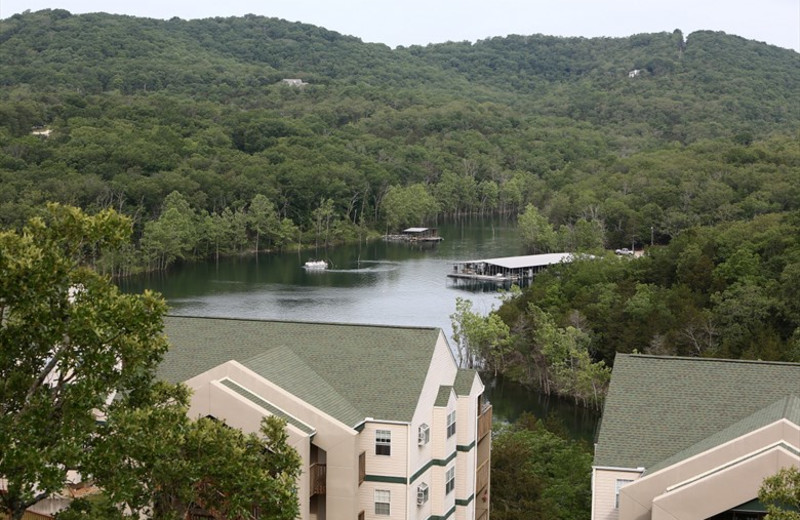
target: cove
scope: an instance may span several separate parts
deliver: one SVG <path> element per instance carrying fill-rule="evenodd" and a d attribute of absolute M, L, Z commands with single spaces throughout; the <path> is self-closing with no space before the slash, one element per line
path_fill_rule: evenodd
<path fill-rule="evenodd" d="M 379 241 L 290 253 L 273 253 L 185 264 L 162 274 L 122 280 L 120 284 L 123 291 L 134 292 L 151 289 L 161 293 L 167 299 L 170 314 L 199 316 L 439 327 L 452 342 L 452 328 L 449 316 L 455 311 L 456 297 L 471 299 L 474 310 L 485 314 L 499 305 L 497 285 L 455 284 L 446 277 L 456 261 L 524 254 L 513 222 L 497 218 L 442 222 L 437 227 L 444 240 L 438 243 L 416 244 Z M 568 402 L 553 398 L 547 399 L 506 381 L 499 385 L 487 381 L 488 395 L 495 404 L 495 418 L 500 421 L 512 421 L 524 410 L 541 417 L 555 412 L 574 436 L 586 439 L 592 436 L 596 420 L 572 420 L 576 413 L 582 418 L 585 410 Z M 302 266 L 309 259 L 327 260 L 331 267 L 325 271 L 306 271 Z"/>

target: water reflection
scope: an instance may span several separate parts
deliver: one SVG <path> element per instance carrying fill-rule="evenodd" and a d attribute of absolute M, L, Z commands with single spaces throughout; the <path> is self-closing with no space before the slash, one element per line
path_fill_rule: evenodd
<path fill-rule="evenodd" d="M 596 431 L 599 426 L 599 412 L 576 405 L 570 401 L 533 392 L 518 384 L 500 377 L 486 381 L 486 395 L 493 405 L 493 416 L 495 421 L 513 423 L 524 412 L 530 413 L 540 418 L 550 417 L 562 424 L 571 437 L 593 444 L 595 439 Z"/>

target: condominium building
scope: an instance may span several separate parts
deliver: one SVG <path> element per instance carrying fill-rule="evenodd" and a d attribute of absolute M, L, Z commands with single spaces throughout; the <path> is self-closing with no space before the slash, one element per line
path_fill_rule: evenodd
<path fill-rule="evenodd" d="M 186 383 L 193 391 L 190 413 L 194 417 L 212 416 L 247 432 L 258 431 L 261 419 L 269 414 L 285 418 L 291 444 L 302 457 L 302 474 L 298 482 L 301 519 L 487 520 L 489 516 L 491 429 L 492 408 L 483 396 L 484 386 L 475 370 L 459 369 L 441 329 L 190 317 L 166 317 L 165 330 L 172 346 L 160 368 L 160 376 L 169 381 Z"/>
<path fill-rule="evenodd" d="M 800 465 L 800 364 L 773 362 L 617 354 L 595 451 L 592 487 L 592 520 L 756 520 L 766 516 L 766 509 L 758 500 L 758 492 L 764 480 L 783 468 Z"/>

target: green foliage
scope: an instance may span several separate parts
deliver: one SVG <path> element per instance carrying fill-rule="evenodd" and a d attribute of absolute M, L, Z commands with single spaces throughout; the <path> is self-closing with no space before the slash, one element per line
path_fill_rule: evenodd
<path fill-rule="evenodd" d="M 553 520 L 578 520 L 589 516 L 591 505 L 591 453 L 587 447 L 575 441 L 565 439 L 547 430 L 543 422 L 524 415 L 513 425 L 499 430 L 493 440 L 492 451 L 492 517 L 504 520 L 520 520 L 534 518 Z"/>
<path fill-rule="evenodd" d="M 211 418 L 188 419 L 185 390 L 164 388 L 148 407 L 133 408 L 123 404 L 114 410 L 91 443 L 94 456 L 84 470 L 102 490 L 105 501 L 79 501 L 71 505 L 71 511 L 61 514 L 58 518 L 81 518 L 87 514 L 99 515 L 112 513 L 115 518 L 139 518 L 143 513 L 157 520 L 181 520 L 191 508 L 197 506 L 227 518 L 248 518 L 254 508 L 258 508 L 262 518 L 291 520 L 299 513 L 296 484 L 300 471 L 300 457 L 288 444 L 284 422 L 274 417 L 263 420 L 260 435 L 243 433 Z"/>
<path fill-rule="evenodd" d="M 20 518 L 25 509 L 46 495 L 62 489 L 68 469 L 80 467 L 86 460 L 85 446 L 98 431 L 97 414 L 105 414 L 109 409 L 108 396 L 123 392 L 134 399 L 146 392 L 154 376 L 154 370 L 166 349 L 166 340 L 161 334 L 161 317 L 165 310 L 165 303 L 154 294 L 126 295 L 88 266 L 91 261 L 124 241 L 130 234 L 130 221 L 109 210 L 91 217 L 77 209 L 51 205 L 45 218 L 33 219 L 21 233 L 0 232 L 0 371 L 2 382 L 0 393 L 0 472 L 8 482 L 7 492 L 0 495 L 0 510 L 12 518 Z"/>
<path fill-rule="evenodd" d="M 615 352 L 638 352 L 790 361 L 796 359 L 796 332 L 800 326 L 795 301 L 795 273 L 797 269 L 800 231 L 795 214 L 759 216 L 747 222 L 726 223 L 711 227 L 698 227 L 681 233 L 667 246 L 650 248 L 645 256 L 633 259 L 608 256 L 555 267 L 540 276 L 517 298 L 509 300 L 497 311 L 515 335 L 522 333 L 526 349 L 553 343 L 553 326 L 575 327 L 583 333 L 575 344 L 584 344 L 592 359 L 612 364 Z M 530 357 L 515 370 L 517 379 L 539 382 L 543 387 L 548 380 L 542 377 L 543 359 Z M 536 311 L 532 312 L 531 302 L 536 302 Z"/>
<path fill-rule="evenodd" d="M 518 220 L 519 230 L 522 241 L 525 246 L 531 253 L 536 254 L 555 252 L 558 247 L 558 238 L 556 233 L 552 226 L 533 204 L 529 204 L 526 208 L 523 214 L 520 215 Z"/>
<path fill-rule="evenodd" d="M 690 227 L 736 221 L 800 209 L 800 154 L 796 145 L 800 108 L 795 101 L 800 78 L 797 53 L 716 32 L 640 34 L 629 38 L 560 38 L 537 35 L 392 49 L 308 25 L 255 16 L 165 21 L 102 14 L 72 15 L 62 10 L 45 10 L 0 20 L 0 205 L 0 227 L 18 229 L 47 202 L 54 201 L 94 211 L 112 207 L 134 219 L 134 249 L 121 256 L 115 272 L 162 268 L 190 259 L 262 249 L 264 234 L 268 248 L 349 240 L 369 230 L 392 231 L 438 218 L 497 212 L 522 216 L 524 237 L 532 251 L 564 249 L 583 251 L 666 243 Z M 301 78 L 308 84 L 299 88 L 280 83 L 283 78 Z M 252 203 L 259 194 L 272 203 L 274 211 Z M 735 267 L 732 263 L 717 273 L 724 278 Z"/>
<path fill-rule="evenodd" d="M 128 241 L 131 231 L 131 220 L 109 209 L 91 216 L 76 208 L 51 204 L 43 216 L 32 219 L 21 232 L 0 231 L 0 472 L 8 486 L 0 496 L 0 514 L 19 520 L 28 507 L 65 488 L 68 471 L 74 471 L 103 488 L 104 500 L 75 502 L 73 511 L 63 513 L 63 518 L 138 518 L 144 512 L 156 519 L 182 520 L 193 503 L 231 518 L 241 518 L 258 505 L 266 518 L 293 519 L 298 511 L 295 483 L 299 473 L 299 456 L 288 444 L 283 422 L 272 419 L 265 422 L 260 436 L 243 434 L 209 418 L 191 422 L 187 415 L 188 389 L 155 382 L 155 370 L 167 348 L 161 320 L 167 305 L 155 293 L 122 294 L 110 280 L 91 267 Z M 172 210 L 187 207 L 179 197 L 169 198 Z"/>
<path fill-rule="evenodd" d="M 459 365 L 471 368 L 479 367 L 497 373 L 505 369 L 510 342 L 508 326 L 494 313 L 483 316 L 472 310 L 472 301 L 456 297 L 456 312 L 450 315 L 453 331 L 453 337 L 458 353 Z"/>
<path fill-rule="evenodd" d="M 766 520 L 800 520 L 800 470 L 796 467 L 782 468 L 778 473 L 764 480 L 757 496 L 761 502 L 767 505 L 768 513 Z"/>

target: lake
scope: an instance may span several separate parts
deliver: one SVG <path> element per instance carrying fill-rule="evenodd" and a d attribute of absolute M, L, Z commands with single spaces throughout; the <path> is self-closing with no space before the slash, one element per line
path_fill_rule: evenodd
<path fill-rule="evenodd" d="M 218 262 L 205 262 L 186 264 L 163 274 L 122 281 L 123 290 L 137 293 L 147 288 L 160 292 L 168 301 L 170 314 L 267 319 L 440 327 L 451 340 L 452 330 L 449 316 L 455 311 L 456 297 L 471 299 L 474 310 L 484 314 L 499 305 L 497 285 L 456 284 L 446 276 L 456 261 L 524 254 L 514 223 L 499 219 L 470 219 L 440 224 L 438 228 L 443 241 L 436 243 L 416 244 L 380 241 L 307 251 L 222 259 Z M 597 417 L 558 399 L 544 399 L 509 382 L 489 387 L 489 396 L 495 403 L 495 415 L 500 420 L 514 420 L 521 411 L 530 411 L 540 416 L 555 412 L 577 436 L 591 440 Z M 325 259 L 332 267 L 325 271 L 306 271 L 302 266 L 308 259 Z"/>

